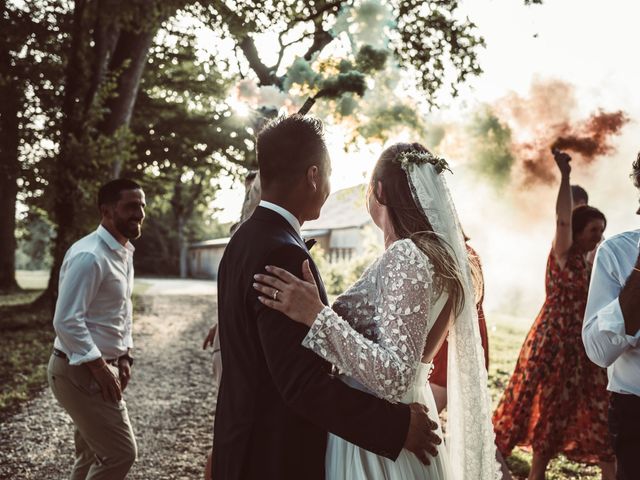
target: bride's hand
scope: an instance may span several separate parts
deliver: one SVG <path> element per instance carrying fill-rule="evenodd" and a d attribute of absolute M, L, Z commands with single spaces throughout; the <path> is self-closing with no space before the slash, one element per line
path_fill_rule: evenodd
<path fill-rule="evenodd" d="M 309 265 L 309 260 L 305 260 L 302 265 L 303 280 L 285 270 L 278 267 L 268 266 L 264 269 L 270 274 L 258 274 L 254 275 L 255 282 L 252 286 L 262 294 L 258 298 L 265 305 L 283 313 L 295 321 L 306 325 L 310 327 L 324 306 L 320 299 L 318 289 Z"/>

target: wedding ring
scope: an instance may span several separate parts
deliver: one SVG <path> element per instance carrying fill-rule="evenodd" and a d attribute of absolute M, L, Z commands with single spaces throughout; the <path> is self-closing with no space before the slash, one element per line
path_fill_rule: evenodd
<path fill-rule="evenodd" d="M 273 300 L 276 301 L 277 301 L 277 297 L 280 292 L 277 290 L 275 290 L 273 294 Z"/>

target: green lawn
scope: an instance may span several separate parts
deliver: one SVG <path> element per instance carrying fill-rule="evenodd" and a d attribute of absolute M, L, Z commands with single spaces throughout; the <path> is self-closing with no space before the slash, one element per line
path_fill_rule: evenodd
<path fill-rule="evenodd" d="M 42 290 L 46 288 L 49 277 L 49 272 L 44 270 L 29 271 L 23 270 L 18 270 L 16 273 L 16 278 L 21 288 L 28 290 Z"/>
<path fill-rule="evenodd" d="M 491 313 L 487 315 L 490 347 L 490 360 L 489 377 L 492 396 L 495 405 L 506 385 L 514 368 L 523 341 L 534 319 L 524 319 L 502 314 Z M 562 456 L 551 462 L 547 475 L 547 480 L 584 479 L 595 480 L 600 478 L 599 469 L 571 462 Z M 515 479 L 526 479 L 530 468 L 531 454 L 518 447 L 507 461 Z"/>
<path fill-rule="evenodd" d="M 41 294 L 42 289 L 30 289 L 14 294 L 0 296 L 0 420 L 15 411 L 21 403 L 29 399 L 46 385 L 46 364 L 51 353 L 54 336 L 51 320 L 51 308 L 38 308 L 26 307 Z M 46 275 L 28 275 L 18 275 L 18 281 L 23 288 L 45 288 L 47 279 Z"/>

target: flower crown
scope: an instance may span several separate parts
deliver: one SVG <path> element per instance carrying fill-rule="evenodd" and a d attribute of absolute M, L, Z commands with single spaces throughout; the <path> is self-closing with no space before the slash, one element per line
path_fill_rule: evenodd
<path fill-rule="evenodd" d="M 428 152 L 422 152 L 415 150 L 411 150 L 405 151 L 396 156 L 394 162 L 401 164 L 404 168 L 410 164 L 421 165 L 428 163 L 434 166 L 435 170 L 439 174 L 446 170 L 452 173 L 447 162 L 444 158 L 436 156 Z"/>

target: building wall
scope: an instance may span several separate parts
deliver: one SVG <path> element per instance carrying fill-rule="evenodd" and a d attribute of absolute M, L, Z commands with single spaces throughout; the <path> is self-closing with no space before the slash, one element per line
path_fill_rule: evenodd
<path fill-rule="evenodd" d="M 318 244 L 323 250 L 329 263 L 334 263 L 342 261 L 347 261 L 363 253 L 365 245 L 366 229 L 370 227 L 372 222 L 363 226 L 330 230 L 328 234 L 314 236 Z M 206 278 L 217 279 L 219 265 L 226 245 L 210 245 L 190 246 L 188 259 L 189 267 L 189 276 L 196 278 Z M 382 236 L 378 229 L 374 228 L 382 242 Z"/>
<path fill-rule="evenodd" d="M 218 270 L 221 259 L 224 252 L 225 246 L 220 246 L 192 247 L 189 250 L 189 273 L 191 277 L 198 278 L 206 278 L 217 279 Z"/>

